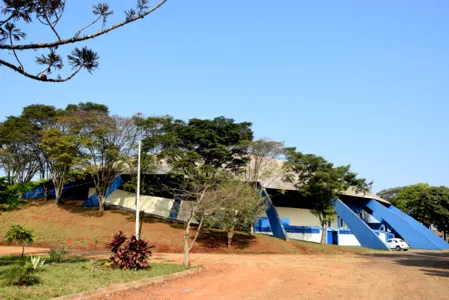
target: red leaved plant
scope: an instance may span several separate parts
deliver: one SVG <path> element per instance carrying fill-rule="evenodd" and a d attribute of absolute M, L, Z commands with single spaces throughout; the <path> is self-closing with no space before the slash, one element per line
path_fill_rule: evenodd
<path fill-rule="evenodd" d="M 129 269 L 133 270 L 146 269 L 150 268 L 148 261 L 152 254 L 151 250 L 155 246 L 149 246 L 147 242 L 143 240 L 137 240 L 135 235 L 131 236 L 125 244 L 127 239 L 121 230 L 119 233 L 114 235 L 111 243 L 107 243 L 107 247 L 112 253 L 110 260 L 111 264 L 111 268 Z"/>

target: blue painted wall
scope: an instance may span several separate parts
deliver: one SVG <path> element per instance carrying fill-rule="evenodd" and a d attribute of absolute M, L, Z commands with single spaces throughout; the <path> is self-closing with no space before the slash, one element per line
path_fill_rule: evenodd
<path fill-rule="evenodd" d="M 378 202 L 374 200 L 364 200 L 364 205 L 370 210 L 372 215 L 377 219 L 382 222 L 384 222 L 401 236 L 411 247 L 416 249 L 435 250 L 441 250 L 441 248 L 425 235 L 423 234 L 404 219 L 402 218 L 396 213 Z"/>
<path fill-rule="evenodd" d="M 288 238 L 286 231 L 282 222 L 272 202 L 270 197 L 266 191 L 260 183 L 258 183 L 258 187 L 261 191 L 261 195 L 265 198 L 265 203 L 267 208 L 266 211 L 267 216 L 269 220 L 270 225 L 273 236 L 274 236 L 281 239 L 287 240 Z"/>
<path fill-rule="evenodd" d="M 337 213 L 349 227 L 351 231 L 355 236 L 358 240 L 361 246 L 368 248 L 386 250 L 390 250 L 385 243 L 381 241 L 374 231 L 357 215 L 346 205 L 338 199 L 334 201 L 334 205 Z"/>
<path fill-rule="evenodd" d="M 176 195 L 176 196 L 171 209 L 170 211 L 169 218 L 170 221 L 173 221 L 177 220 L 177 219 L 179 212 L 180 207 L 182 202 L 184 191 L 179 191 Z"/>
<path fill-rule="evenodd" d="M 107 192 L 106 194 L 106 198 L 110 196 L 113 192 L 121 186 L 124 182 L 123 178 L 121 176 L 117 176 L 109 187 Z M 88 198 L 82 205 L 82 207 L 99 207 L 99 202 L 98 197 L 96 192 L 95 194 Z"/>
<path fill-rule="evenodd" d="M 417 221 L 413 218 L 407 214 L 403 212 L 391 204 L 388 208 L 389 209 L 394 212 L 401 218 L 407 222 L 422 234 L 424 235 L 441 248 L 444 249 L 449 249 L 449 244 L 421 223 Z"/>

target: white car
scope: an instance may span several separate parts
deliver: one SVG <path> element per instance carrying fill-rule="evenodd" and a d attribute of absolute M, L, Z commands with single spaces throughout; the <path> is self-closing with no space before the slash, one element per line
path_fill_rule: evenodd
<path fill-rule="evenodd" d="M 386 244 L 390 249 L 394 249 L 398 251 L 402 250 L 406 251 L 411 248 L 410 247 L 404 240 L 397 238 L 395 238 L 387 240 Z"/>

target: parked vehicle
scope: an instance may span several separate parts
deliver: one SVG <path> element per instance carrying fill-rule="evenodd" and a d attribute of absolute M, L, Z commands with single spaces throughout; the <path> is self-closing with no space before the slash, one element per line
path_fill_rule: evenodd
<path fill-rule="evenodd" d="M 410 247 L 404 240 L 398 238 L 395 238 L 387 240 L 386 244 L 390 249 L 394 249 L 398 251 L 404 250 L 405 251 L 406 251 L 411 248 Z"/>

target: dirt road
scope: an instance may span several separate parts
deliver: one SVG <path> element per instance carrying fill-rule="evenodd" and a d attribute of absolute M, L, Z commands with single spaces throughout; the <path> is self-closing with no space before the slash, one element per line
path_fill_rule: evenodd
<path fill-rule="evenodd" d="M 193 278 L 184 278 L 158 286 L 153 286 L 120 294 L 104 297 L 99 299 L 236 299 L 390 299 L 449 299 L 449 252 L 438 252 L 410 251 L 401 253 L 354 255 L 347 256 L 331 255 L 237 255 L 197 254 L 193 255 L 193 265 L 205 265 L 205 271 Z M 177 254 L 158 254 L 154 260 L 158 261 L 181 262 L 182 256 Z"/>
<path fill-rule="evenodd" d="M 449 251 L 410 251 L 385 253 L 349 255 L 243 255 L 221 254 L 192 254 L 192 264 L 196 266 L 203 265 L 206 270 L 192 278 L 184 278 L 164 284 L 100 298 L 97 300 L 116 299 L 235 299 L 350 299 L 423 299 L 429 300 L 449 299 Z M 182 254 L 155 254 L 152 261 L 182 263 Z M 73 254 L 85 257 L 107 257 L 107 252 L 85 251 L 77 251 Z M 21 253 L 21 247 L 0 247 L 0 254 Z M 26 248 L 26 253 L 46 254 L 48 250 L 39 248 Z"/>

